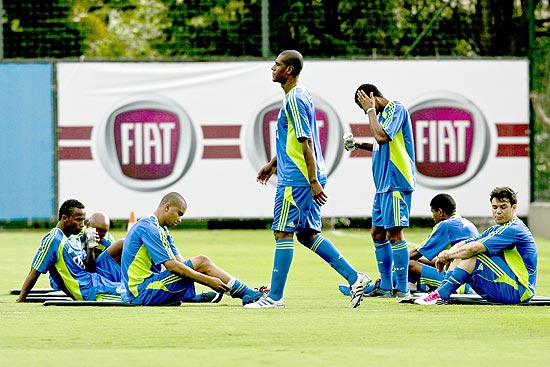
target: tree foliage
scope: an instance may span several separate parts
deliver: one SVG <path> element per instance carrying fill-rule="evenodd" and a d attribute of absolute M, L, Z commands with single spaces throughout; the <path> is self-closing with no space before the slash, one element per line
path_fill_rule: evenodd
<path fill-rule="evenodd" d="M 6 57 L 63 57 L 84 56 L 94 58 L 146 58 L 223 57 L 262 56 L 262 0 L 40 0 L 3 0 L 5 11 L 4 37 Z M 296 48 L 309 56 L 326 57 L 355 57 L 474 56 L 525 56 L 528 52 L 528 27 L 527 0 L 285 0 L 269 0 L 269 51 L 273 55 L 286 48 Z M 548 35 L 550 17 L 548 0 L 532 0 L 536 5 L 537 29 L 540 36 Z"/>

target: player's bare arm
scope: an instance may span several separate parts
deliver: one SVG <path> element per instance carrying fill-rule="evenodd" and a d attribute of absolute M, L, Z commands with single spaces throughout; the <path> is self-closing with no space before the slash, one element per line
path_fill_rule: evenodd
<path fill-rule="evenodd" d="M 271 160 L 270 162 L 269 162 L 261 168 L 257 175 L 257 182 L 262 183 L 260 184 L 266 185 L 269 180 L 273 174 L 275 174 L 277 170 L 277 158 L 275 155 Z"/>
<path fill-rule="evenodd" d="M 19 296 L 17 300 L 17 302 L 25 302 L 27 296 L 32 289 L 36 283 L 41 274 L 38 271 L 31 267 L 31 269 L 28 274 L 21 288 L 21 291 Z"/>
<path fill-rule="evenodd" d="M 307 138 L 300 141 L 302 145 L 302 149 L 308 172 L 308 176 L 311 188 L 312 195 L 317 204 L 324 205 L 327 201 L 328 197 L 324 191 L 322 186 L 318 180 L 317 175 L 317 169 L 316 162 L 314 154 L 313 141 Z"/>
<path fill-rule="evenodd" d="M 384 130 L 379 122 L 377 117 L 376 104 L 376 100 L 372 92 L 369 97 L 364 91 L 360 90 L 357 93 L 358 101 L 362 108 L 368 116 L 369 124 L 372 134 L 378 144 L 384 144 L 390 140 L 389 137 Z"/>

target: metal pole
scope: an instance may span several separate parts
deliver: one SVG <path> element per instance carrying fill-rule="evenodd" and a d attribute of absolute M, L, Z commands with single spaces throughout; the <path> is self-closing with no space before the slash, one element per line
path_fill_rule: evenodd
<path fill-rule="evenodd" d="M 3 51 L 4 49 L 3 44 L 4 46 L 3 31 L 3 2 L 4 1 L 0 0 L 0 59 L 1 61 L 4 57 L 4 53 Z"/>
<path fill-rule="evenodd" d="M 269 0 L 262 0 L 261 7 L 261 21 L 262 43 L 262 58 L 269 58 Z"/>
<path fill-rule="evenodd" d="M 528 48 L 529 70 L 529 92 L 535 91 L 535 85 L 534 81 L 535 75 L 535 70 L 534 66 L 536 53 L 535 50 L 535 29 L 534 0 L 527 0 L 527 7 L 528 29 Z M 530 118 L 529 119 L 529 147 L 530 155 L 529 153 L 530 169 L 530 202 L 536 202 L 538 193 L 536 189 L 535 175 L 536 165 L 535 166 L 536 156 L 539 152 L 540 148 L 537 150 L 534 143 L 535 139 L 535 115 L 532 102 L 529 105 L 530 110 L 529 111 Z"/>

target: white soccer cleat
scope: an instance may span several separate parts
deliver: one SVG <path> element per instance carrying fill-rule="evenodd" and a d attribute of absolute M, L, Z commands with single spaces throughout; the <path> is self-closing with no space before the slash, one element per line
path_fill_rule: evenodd
<path fill-rule="evenodd" d="M 448 301 L 447 300 L 443 300 L 441 296 L 437 290 L 435 291 L 430 293 L 426 296 L 422 298 L 419 298 L 414 301 L 415 304 L 424 305 L 443 305 L 448 303 Z"/>
<path fill-rule="evenodd" d="M 243 306 L 244 308 L 255 309 L 280 308 L 284 308 L 285 306 L 284 300 L 280 300 L 276 301 L 265 295 L 255 302 L 247 304 Z"/>
<path fill-rule="evenodd" d="M 359 306 L 363 298 L 364 294 L 364 289 L 371 283 L 371 279 L 367 275 L 363 273 L 358 273 L 358 278 L 356 282 L 350 287 L 350 299 L 349 308 L 355 308 Z"/>

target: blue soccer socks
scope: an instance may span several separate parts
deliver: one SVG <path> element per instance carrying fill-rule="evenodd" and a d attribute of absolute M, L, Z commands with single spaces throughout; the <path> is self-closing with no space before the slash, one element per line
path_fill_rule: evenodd
<path fill-rule="evenodd" d="M 352 266 L 343 256 L 333 243 L 328 239 L 321 235 L 316 235 L 310 245 L 303 245 L 309 248 L 319 256 L 343 277 L 347 280 L 350 285 L 354 284 L 357 280 L 358 274 L 356 270 Z"/>
<path fill-rule="evenodd" d="M 375 254 L 377 265 L 380 275 L 381 280 L 380 285 L 380 289 L 388 291 L 393 289 L 392 275 L 393 259 L 392 246 L 388 240 L 380 242 L 381 241 L 374 241 L 375 249 Z"/>
<path fill-rule="evenodd" d="M 407 246 L 407 242 L 404 240 L 391 244 L 393 255 L 394 270 L 395 280 L 395 288 L 399 291 L 405 293 L 408 291 L 408 278 L 409 256 L 409 252 Z"/>
<path fill-rule="evenodd" d="M 234 298 L 239 298 L 243 300 L 243 304 L 254 302 L 262 296 L 262 293 L 255 289 L 250 288 L 246 284 L 235 278 L 231 278 L 227 285 L 231 288 L 229 294 Z"/>
<path fill-rule="evenodd" d="M 284 239 L 276 240 L 276 245 L 274 258 L 274 262 L 271 280 L 271 287 L 269 297 L 273 300 L 277 301 L 283 299 L 284 290 L 294 253 L 294 240 L 292 239 Z"/>
<path fill-rule="evenodd" d="M 438 290 L 440 295 L 443 300 L 447 300 L 450 299 L 451 294 L 456 293 L 456 291 L 461 285 L 466 283 L 470 278 L 471 274 L 464 270 L 458 267 L 447 273 L 450 273 L 444 280 Z"/>

